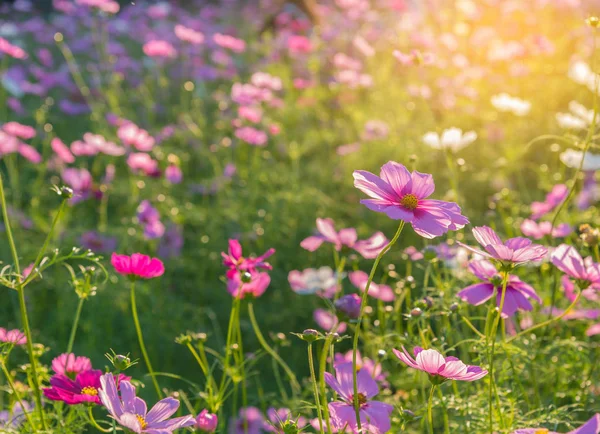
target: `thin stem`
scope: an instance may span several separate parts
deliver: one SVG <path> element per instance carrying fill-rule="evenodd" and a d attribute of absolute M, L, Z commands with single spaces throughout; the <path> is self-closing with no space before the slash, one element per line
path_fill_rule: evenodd
<path fill-rule="evenodd" d="M 353 342 L 353 355 L 352 359 L 353 367 L 353 402 L 355 410 L 358 432 L 362 431 L 362 427 L 360 419 L 360 406 L 358 393 L 357 374 L 357 352 L 358 342 L 362 320 L 367 302 L 369 289 L 380 261 L 382 258 L 398 240 L 404 227 L 404 221 L 401 221 L 396 233 L 390 242 L 377 256 L 372 267 L 369 277 L 364 290 L 361 302 L 359 316 L 357 320 Z"/>
<path fill-rule="evenodd" d="M 135 280 L 132 280 L 130 294 L 131 298 L 131 302 L 132 314 L 140 347 L 146 365 L 148 370 L 157 393 L 159 400 L 162 396 L 158 382 L 151 365 L 149 357 L 145 346 L 142 332 L 138 316 L 135 293 Z"/>
<path fill-rule="evenodd" d="M 434 434 L 433 415 L 432 411 L 433 405 L 433 397 L 436 385 L 432 385 L 431 389 L 430 390 L 428 401 L 427 412 L 427 417 L 429 429 L 431 434 Z"/>
<path fill-rule="evenodd" d="M 70 336 L 67 349 L 67 353 L 71 353 L 74 344 L 76 333 L 82 310 L 83 305 L 85 301 L 85 298 L 80 298 L 79 301 L 76 311 L 74 320 L 70 335 Z"/>
<path fill-rule="evenodd" d="M 36 427 L 31 419 L 29 412 L 24 405 L 19 393 L 12 379 L 12 377 L 5 364 L 5 359 L 0 356 L 0 366 L 6 378 L 9 385 L 15 396 L 17 401 L 21 407 L 22 411 L 26 418 L 28 423 L 31 427 L 34 432 Z"/>
<path fill-rule="evenodd" d="M 265 339 L 260 330 L 254 314 L 253 306 L 252 302 L 248 302 L 248 310 L 251 323 L 256 336 L 259 342 L 265 351 L 275 359 L 285 372 L 291 381 L 292 387 L 295 393 L 299 392 L 301 388 L 297 380 L 295 375 L 289 367 L 281 358 L 278 353 L 273 350 L 268 344 Z"/>
<path fill-rule="evenodd" d="M 234 299 L 231 310 L 230 315 L 227 336 L 226 340 L 225 355 L 225 359 L 223 365 L 223 375 L 221 379 L 219 390 L 219 396 L 221 399 L 224 395 L 224 390 L 226 378 L 228 374 L 229 364 L 231 353 L 232 340 L 234 335 L 234 331 L 235 329 L 234 325 L 240 305 L 242 293 L 242 284 L 238 291 L 238 295 Z"/>
<path fill-rule="evenodd" d="M 46 425 L 41 397 L 41 392 L 37 370 L 37 361 L 34 354 L 32 336 L 30 328 L 25 299 L 23 283 L 21 280 L 21 273 L 18 254 L 14 240 L 8 214 L 2 176 L 0 174 L 0 198 L 5 226 L 5 230 L 9 243 L 16 273 L 16 289 L 18 293 L 20 311 L 22 324 L 27 340 L 27 351 L 31 367 L 31 379 L 34 391 L 34 396 L 36 405 L 40 420 L 42 430 L 46 430 Z"/>
<path fill-rule="evenodd" d="M 114 430 L 110 429 L 106 429 L 101 427 L 96 421 L 93 415 L 92 409 L 91 405 L 89 408 L 88 406 L 88 414 L 91 424 L 98 430 L 102 432 L 109 433 Z"/>
<path fill-rule="evenodd" d="M 323 407 L 323 411 L 325 422 L 327 426 L 327 432 L 332 433 L 331 421 L 330 420 L 327 400 L 325 382 L 325 373 L 327 365 L 327 357 L 330 353 L 333 357 L 333 346 L 332 344 L 334 336 L 338 328 L 337 323 L 327 336 L 324 343 L 319 363 L 319 376 L 321 399 L 324 404 Z"/>
<path fill-rule="evenodd" d="M 313 393 L 317 409 L 317 413 L 319 424 L 319 429 L 321 434 L 324 434 L 323 425 L 323 420 L 322 415 L 321 406 L 317 384 L 317 379 L 315 374 L 313 356 L 312 342 L 309 342 L 307 347 L 308 349 L 308 360 L 311 377 L 311 380 L 313 388 Z"/>

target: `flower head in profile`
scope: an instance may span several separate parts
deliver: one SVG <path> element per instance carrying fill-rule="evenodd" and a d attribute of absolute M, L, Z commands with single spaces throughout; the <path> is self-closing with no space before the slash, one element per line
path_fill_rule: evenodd
<path fill-rule="evenodd" d="M 600 434 L 600 413 L 596 413 L 590 420 L 580 427 L 565 434 Z M 524 429 L 518 429 L 511 434 L 558 434 L 560 433 L 543 428 L 526 428 Z"/>
<path fill-rule="evenodd" d="M 24 333 L 17 329 L 10 330 L 6 330 L 5 328 L 0 327 L 0 342 L 15 345 L 24 345 L 27 343 L 27 339 Z"/>
<path fill-rule="evenodd" d="M 589 288 L 600 290 L 600 264 L 593 261 L 591 257 L 583 259 L 579 253 L 571 246 L 565 244 L 561 244 L 551 253 L 551 261 L 559 270 L 563 272 L 577 283 L 581 290 Z"/>
<path fill-rule="evenodd" d="M 270 432 L 281 434 L 291 433 L 290 432 L 298 433 L 308 424 L 305 418 L 300 416 L 294 417 L 290 409 L 286 408 L 281 408 L 277 409 L 272 407 L 267 410 L 268 423 L 272 426 L 268 427 Z"/>
<path fill-rule="evenodd" d="M 357 385 L 360 421 L 365 433 L 387 433 L 391 428 L 390 416 L 394 408 L 393 406 L 379 401 L 372 400 L 379 392 L 379 387 L 369 372 L 360 368 L 357 373 Z M 340 401 L 335 401 L 328 404 L 332 422 L 335 428 L 340 430 L 347 426 L 354 432 L 358 432 L 354 405 L 353 366 L 351 362 L 335 364 L 336 377 L 326 371 L 325 380 L 329 386 L 338 394 Z"/>
<path fill-rule="evenodd" d="M 472 232 L 476 240 L 485 249 L 482 250 L 468 246 L 459 242 L 460 245 L 475 253 L 484 257 L 502 262 L 504 264 L 522 264 L 522 263 L 539 261 L 545 257 L 547 253 L 547 248 L 541 245 L 533 244 L 529 239 L 520 237 L 510 238 L 504 243 L 492 229 L 486 226 L 472 228 Z"/>
<path fill-rule="evenodd" d="M 415 347 L 413 351 L 415 358 L 412 357 L 403 346 L 401 351 L 394 349 L 394 353 L 403 363 L 412 368 L 428 373 L 430 380 L 433 384 L 440 384 L 448 380 L 467 381 L 474 381 L 482 378 L 489 372 L 480 367 L 465 364 L 457 358 L 452 356 L 446 357 L 442 356 L 439 352 L 433 349 L 429 349 L 425 350 L 420 347 Z"/>
<path fill-rule="evenodd" d="M 329 267 L 323 266 L 318 269 L 310 268 L 301 271 L 293 270 L 288 274 L 288 281 L 293 291 L 298 294 L 305 295 L 316 294 L 325 298 L 332 298 L 339 289 L 337 283 L 338 277 L 334 271 Z"/>
<path fill-rule="evenodd" d="M 444 130 L 441 135 L 435 132 L 428 132 L 423 136 L 422 141 L 431 148 L 439 150 L 448 150 L 453 152 L 457 152 L 472 143 L 477 139 L 477 135 L 474 131 L 470 131 L 463 134 L 461 129 L 453 127 L 449 129 Z"/>
<path fill-rule="evenodd" d="M 568 187 L 564 184 L 557 184 L 552 188 L 551 192 L 547 194 L 543 202 L 533 202 L 531 205 L 531 213 L 532 213 L 530 217 L 532 220 L 536 220 L 555 209 L 567 197 L 568 193 Z"/>
<path fill-rule="evenodd" d="M 66 376 L 70 378 L 75 378 L 76 375 L 92 369 L 91 359 L 83 356 L 77 356 L 72 353 L 63 353 L 52 360 L 52 370 L 57 374 Z"/>
<path fill-rule="evenodd" d="M 209 413 L 207 409 L 201 411 L 196 418 L 195 423 L 195 428 L 203 432 L 211 433 L 215 431 L 218 425 L 218 418 L 216 414 Z"/>
<path fill-rule="evenodd" d="M 497 271 L 495 266 L 487 260 L 481 260 L 479 261 L 472 261 L 469 265 L 469 270 L 477 277 L 484 281 L 469 286 L 465 288 L 457 294 L 462 300 L 476 306 L 485 303 L 495 294 L 497 299 L 497 306 L 500 307 L 502 296 L 502 277 Z M 539 303 L 543 302 L 537 294 L 533 287 L 521 281 L 517 276 L 509 275 L 504 303 L 502 311 L 502 317 L 506 318 L 514 315 L 517 310 L 532 311 L 533 307 L 529 300 L 531 298 Z"/>
<path fill-rule="evenodd" d="M 555 227 L 552 226 L 552 222 L 548 221 L 537 222 L 527 219 L 522 222 L 520 227 L 523 234 L 537 240 L 544 238 L 546 236 L 550 236 L 553 238 L 562 238 L 568 236 L 572 231 L 571 226 L 565 223 L 560 224 Z"/>
<path fill-rule="evenodd" d="M 336 231 L 334 221 L 329 218 L 322 219 L 317 217 L 316 224 L 318 235 L 309 236 L 300 243 L 301 247 L 309 251 L 315 251 L 325 242 L 333 244 L 334 248 L 339 251 L 345 246 L 355 250 L 366 259 L 374 259 L 389 242 L 382 232 L 377 232 L 367 239 L 363 240 L 358 240 L 358 236 L 355 228 L 346 228 Z"/>
<path fill-rule="evenodd" d="M 347 328 L 347 324 L 344 322 L 340 322 L 337 316 L 333 313 L 325 309 L 317 308 L 313 313 L 313 318 L 318 325 L 324 330 L 329 331 L 335 330 L 336 332 L 341 333 L 345 332 Z"/>
<path fill-rule="evenodd" d="M 152 258 L 146 255 L 139 253 L 135 253 L 130 256 L 113 253 L 111 259 L 111 263 L 115 269 L 120 274 L 130 276 L 130 278 L 138 278 L 149 279 L 158 277 L 164 274 L 164 266 L 161 260 L 157 258 Z"/>
<path fill-rule="evenodd" d="M 261 255 L 257 257 L 252 256 L 248 257 L 244 257 L 241 245 L 237 239 L 230 239 L 229 241 L 227 253 L 223 252 L 221 254 L 223 258 L 223 264 L 230 269 L 237 269 L 243 271 L 267 270 L 271 270 L 272 267 L 268 262 L 264 261 L 275 253 L 275 249 L 271 248 Z"/>
<path fill-rule="evenodd" d="M 374 282 L 371 282 L 368 294 L 372 297 L 376 299 L 380 300 L 384 302 L 392 302 L 395 298 L 394 291 L 390 286 L 382 284 L 378 284 Z M 364 292 L 366 288 L 368 277 L 367 273 L 363 271 L 358 270 L 356 271 L 350 272 L 348 276 L 351 283 L 361 291 Z"/>
<path fill-rule="evenodd" d="M 434 191 L 435 187 L 432 176 L 415 171 L 411 173 L 401 164 L 391 161 L 381 167 L 380 178 L 369 172 L 360 170 L 354 172 L 354 186 L 368 195 L 371 199 L 364 199 L 360 202 L 371 210 L 384 213 L 393 219 L 400 220 L 410 223 L 417 234 L 429 239 L 442 235 L 450 230 L 459 230 L 468 223 L 468 219 L 462 215 L 460 207 L 454 203 L 427 199 Z"/>
<path fill-rule="evenodd" d="M 120 396 L 113 374 L 109 373 L 100 377 L 101 388 L 99 392 L 99 398 L 110 414 L 121 426 L 130 430 L 137 434 L 141 433 L 156 434 L 170 434 L 177 429 L 194 425 L 196 421 L 191 415 L 169 419 L 179 409 L 179 401 L 170 397 L 164 399 L 155 404 L 149 412 L 145 402 L 140 398 L 136 396 L 136 388 L 128 381 L 120 381 Z"/>

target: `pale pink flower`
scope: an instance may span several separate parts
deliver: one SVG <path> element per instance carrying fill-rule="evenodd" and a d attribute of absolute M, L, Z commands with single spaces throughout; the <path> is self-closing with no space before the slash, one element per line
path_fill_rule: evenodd
<path fill-rule="evenodd" d="M 175 35 L 181 40 L 195 45 L 199 45 L 203 43 L 205 38 L 203 33 L 199 32 L 187 27 L 180 24 L 176 24 L 174 29 Z"/>
<path fill-rule="evenodd" d="M 390 286 L 382 284 L 378 284 L 374 282 L 371 282 L 368 294 L 374 298 L 378 299 L 384 302 L 392 302 L 395 298 L 394 291 Z M 350 272 L 348 276 L 351 283 L 356 287 L 362 292 L 364 292 L 366 288 L 368 277 L 367 273 L 363 271 L 358 270 L 356 271 Z"/>
<path fill-rule="evenodd" d="M 162 40 L 151 40 L 143 45 L 143 51 L 146 55 L 150 57 L 171 58 L 177 56 L 177 51 L 172 44 L 166 41 Z"/>

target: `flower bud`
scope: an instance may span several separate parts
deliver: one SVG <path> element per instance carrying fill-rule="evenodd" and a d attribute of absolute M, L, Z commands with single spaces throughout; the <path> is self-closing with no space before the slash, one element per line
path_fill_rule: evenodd
<path fill-rule="evenodd" d="M 600 27 L 600 18 L 596 16 L 591 16 L 586 19 L 586 24 L 591 27 L 593 28 L 597 28 Z"/>
<path fill-rule="evenodd" d="M 204 409 L 196 418 L 196 422 L 195 427 L 199 429 L 202 432 L 206 432 L 211 433 L 215 431 L 217 427 L 218 423 L 218 418 L 216 414 L 209 413 L 207 409 Z"/>
<path fill-rule="evenodd" d="M 113 364 L 116 369 L 121 370 L 125 370 L 131 365 L 131 361 L 129 357 L 122 355 L 115 355 L 113 359 Z"/>
<path fill-rule="evenodd" d="M 187 345 L 192 343 L 192 336 L 189 335 L 191 334 L 186 333 L 178 336 L 175 340 L 176 343 L 183 345 Z"/>
<path fill-rule="evenodd" d="M 413 317 L 420 317 L 422 314 L 422 310 L 420 308 L 416 307 L 410 311 L 410 315 Z"/>
<path fill-rule="evenodd" d="M 252 277 L 251 273 L 247 272 L 243 272 L 245 273 L 241 274 L 241 279 L 243 283 L 249 283 L 252 281 Z"/>
<path fill-rule="evenodd" d="M 334 305 L 337 311 L 341 314 L 346 318 L 351 320 L 356 319 L 360 316 L 361 306 L 361 298 L 356 294 L 349 294 L 342 297 L 335 301 Z"/>
<path fill-rule="evenodd" d="M 317 330 L 311 329 L 306 329 L 300 334 L 296 334 L 299 338 L 309 343 L 311 343 L 319 339 L 320 339 L 321 335 Z"/>
<path fill-rule="evenodd" d="M 455 312 L 459 310 L 459 304 L 455 302 L 456 303 L 452 303 L 449 308 L 451 312 Z"/>

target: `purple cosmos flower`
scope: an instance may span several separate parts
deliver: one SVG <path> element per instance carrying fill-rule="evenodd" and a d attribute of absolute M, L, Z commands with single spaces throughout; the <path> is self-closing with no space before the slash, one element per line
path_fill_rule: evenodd
<path fill-rule="evenodd" d="M 522 223 L 520 227 L 523 234 L 537 240 L 541 239 L 549 235 L 555 238 L 562 238 L 568 236 L 572 231 L 571 226 L 565 223 L 559 225 L 553 228 L 551 221 L 546 221 L 538 223 L 529 219 L 525 219 Z"/>
<path fill-rule="evenodd" d="M 577 208 L 584 211 L 600 199 L 600 189 L 595 179 L 595 171 L 589 171 L 585 172 L 583 187 L 578 196 L 576 200 Z"/>
<path fill-rule="evenodd" d="M 592 258 L 588 257 L 584 260 L 578 252 L 571 246 L 565 244 L 561 244 L 551 253 L 551 262 L 560 270 L 577 282 L 578 285 L 583 291 L 589 287 L 596 289 L 600 289 L 600 264 L 593 262 Z"/>
<path fill-rule="evenodd" d="M 429 374 L 431 383 L 438 384 L 447 380 L 468 381 L 474 381 L 482 378 L 489 372 L 477 366 L 467 365 L 455 357 L 444 357 L 440 353 L 433 349 L 429 349 L 425 350 L 420 347 L 415 347 L 413 351 L 415 356 L 414 360 L 403 346 L 402 352 L 396 349 L 393 350 L 395 355 L 404 363 L 408 366 L 415 369 L 423 371 Z"/>
<path fill-rule="evenodd" d="M 293 270 L 288 274 L 288 280 L 293 291 L 300 295 L 316 294 L 324 298 L 332 298 L 340 288 L 337 285 L 337 277 L 335 272 L 329 267 L 324 266 L 318 269 L 310 268 L 301 271 Z"/>
<path fill-rule="evenodd" d="M 215 431 L 218 425 L 218 420 L 217 415 L 211 413 L 205 408 L 196 418 L 195 423 L 195 427 L 202 432 L 206 432 L 211 433 Z"/>
<path fill-rule="evenodd" d="M 29 413 L 33 411 L 33 405 L 28 402 L 24 401 L 22 407 L 19 402 L 15 402 L 12 407 L 12 411 L 4 410 L 0 412 L 0 432 L 16 433 L 20 432 L 19 429 L 26 419 L 25 413 Z"/>
<path fill-rule="evenodd" d="M 76 375 L 84 372 L 92 370 L 92 365 L 89 358 L 82 356 L 77 356 L 72 353 L 63 353 L 52 360 L 52 370 L 57 374 L 66 376 L 70 378 L 75 378 Z"/>
<path fill-rule="evenodd" d="M 357 294 L 347 294 L 338 299 L 334 303 L 337 312 L 341 314 L 348 319 L 356 319 L 360 316 L 361 304 L 362 301 L 360 296 Z"/>
<path fill-rule="evenodd" d="M 24 333 L 17 329 L 10 330 L 6 330 L 5 328 L 0 327 L 0 342 L 13 344 L 14 345 L 24 345 L 27 343 L 27 339 Z"/>
<path fill-rule="evenodd" d="M 100 378 L 103 372 L 99 370 L 88 370 L 77 374 L 74 380 L 65 375 L 59 374 L 53 376 L 50 380 L 51 387 L 42 389 L 44 394 L 48 399 L 56 401 L 62 401 L 69 405 L 73 405 L 85 403 L 89 403 L 100 404 L 100 400 L 98 394 L 101 387 Z"/>
<path fill-rule="evenodd" d="M 122 426 L 136 433 L 161 434 L 170 434 L 176 429 L 194 425 L 196 420 L 190 415 L 169 419 L 179 408 L 179 401 L 170 397 L 159 401 L 148 413 L 146 404 L 142 399 L 136 396 L 136 388 L 128 381 L 122 381 L 120 385 L 121 393 L 119 395 L 113 374 L 108 373 L 100 377 L 101 388 L 98 392 L 100 400 L 114 419 Z"/>
<path fill-rule="evenodd" d="M 170 225 L 166 230 L 161 240 L 157 250 L 158 256 L 165 258 L 180 257 L 184 242 L 183 229 L 180 225 Z"/>
<path fill-rule="evenodd" d="M 354 171 L 354 186 L 372 198 L 364 199 L 360 202 L 371 210 L 387 214 L 390 218 L 410 223 L 417 234 L 430 239 L 444 234 L 449 230 L 457 230 L 462 228 L 470 221 L 462 215 L 460 207 L 455 203 L 426 199 L 433 193 L 435 188 L 432 176 L 415 171 L 411 173 L 401 164 L 391 161 L 381 168 L 380 177 L 366 171 Z"/>
<path fill-rule="evenodd" d="M 382 232 L 377 232 L 369 238 L 365 240 L 358 240 L 356 229 L 352 228 L 346 228 L 342 229 L 338 232 L 335 230 L 334 221 L 328 218 L 324 219 L 317 218 L 316 223 L 318 235 L 308 237 L 301 242 L 300 246 L 311 252 L 316 250 L 321 246 L 323 242 L 328 242 L 334 245 L 334 248 L 339 252 L 344 245 L 359 252 L 365 259 L 374 259 L 389 242 Z"/>
<path fill-rule="evenodd" d="M 112 252 L 116 250 L 117 244 L 117 239 L 114 237 L 109 237 L 94 231 L 90 231 L 82 234 L 80 240 L 81 244 L 84 248 L 89 249 L 95 252 L 100 253 L 107 253 Z"/>
<path fill-rule="evenodd" d="M 512 238 L 503 243 L 496 233 L 490 228 L 486 226 L 472 228 L 472 232 L 479 244 L 484 247 L 484 251 L 459 243 L 459 244 L 473 252 L 487 258 L 497 260 L 506 263 L 510 263 L 519 264 L 529 262 L 539 261 L 545 257 L 547 253 L 547 248 L 540 245 L 534 244 L 528 239 L 520 237 Z"/>
<path fill-rule="evenodd" d="M 313 318 L 318 325 L 323 329 L 327 331 L 331 331 L 337 326 L 336 330 L 339 334 L 345 332 L 347 328 L 347 324 L 344 322 L 340 322 L 336 315 L 327 310 L 318 308 L 313 312 Z"/>
<path fill-rule="evenodd" d="M 533 202 L 531 205 L 531 219 L 536 220 L 555 209 L 566 197 L 568 194 L 568 187 L 564 184 L 556 184 L 550 192 L 546 197 L 544 202 Z"/>
<path fill-rule="evenodd" d="M 392 302 L 395 298 L 394 291 L 390 286 L 371 282 L 369 289 L 369 295 L 375 298 L 385 302 Z M 363 292 L 365 291 L 368 278 L 368 274 L 359 270 L 349 273 L 349 279 L 352 284 Z"/>
<path fill-rule="evenodd" d="M 600 434 L 600 413 L 596 413 L 590 420 L 580 427 L 572 431 L 570 431 L 566 434 Z M 559 434 L 559 433 L 542 428 L 527 428 L 525 429 L 518 429 L 511 434 Z"/>
<path fill-rule="evenodd" d="M 499 308 L 502 296 L 502 277 L 497 271 L 495 266 L 488 261 L 484 260 L 472 261 L 469 265 L 469 270 L 477 277 L 485 282 L 475 284 L 465 288 L 457 294 L 462 300 L 476 306 L 485 303 L 496 293 L 497 303 Z M 532 311 L 533 307 L 529 301 L 530 297 L 539 303 L 543 302 L 531 286 L 521 281 L 517 276 L 509 275 L 504 304 L 502 311 L 502 317 L 505 318 L 512 316 L 519 310 Z"/>
<path fill-rule="evenodd" d="M 259 409 L 255 407 L 247 407 L 240 409 L 238 418 L 233 419 L 229 425 L 229 434 L 263 434 L 268 428 L 263 416 Z"/>
<path fill-rule="evenodd" d="M 379 393 L 379 387 L 367 370 L 360 369 L 357 373 L 357 385 L 360 419 L 363 430 L 367 433 L 384 433 L 390 430 L 391 426 L 390 417 L 394 407 L 386 403 L 370 400 Z M 329 373 L 325 372 L 325 382 L 338 394 L 341 401 L 332 402 L 328 404 L 332 423 L 338 430 L 347 427 L 358 433 L 354 404 L 353 371 L 353 364 L 349 362 L 335 365 L 336 377 Z"/>
<path fill-rule="evenodd" d="M 271 407 L 267 411 L 267 416 L 271 426 L 268 427 L 268 431 L 280 434 L 284 434 L 291 431 L 284 429 L 288 427 L 294 427 L 299 431 L 306 426 L 307 422 L 305 418 L 301 416 L 294 418 L 290 409 L 286 408 L 275 409 Z"/>

